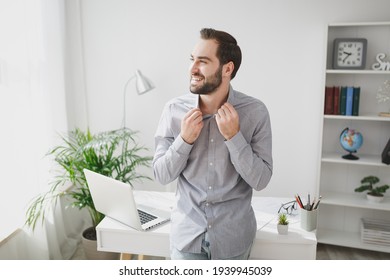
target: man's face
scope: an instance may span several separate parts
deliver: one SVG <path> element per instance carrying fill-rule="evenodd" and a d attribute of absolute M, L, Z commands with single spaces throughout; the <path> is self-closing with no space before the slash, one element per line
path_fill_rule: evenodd
<path fill-rule="evenodd" d="M 209 94 L 213 92 L 221 85 L 222 81 L 222 68 L 216 55 L 218 44 L 213 40 L 205 40 L 201 39 L 199 43 L 195 47 L 191 55 L 190 76 L 191 74 L 190 85 L 190 91 L 195 94 Z"/>

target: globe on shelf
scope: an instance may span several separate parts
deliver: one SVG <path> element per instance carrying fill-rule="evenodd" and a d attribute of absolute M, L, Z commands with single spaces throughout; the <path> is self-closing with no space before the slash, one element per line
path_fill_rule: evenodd
<path fill-rule="evenodd" d="M 353 129 L 349 129 L 348 127 L 341 132 L 340 137 L 340 143 L 343 149 L 350 153 L 349 154 L 343 155 L 342 158 L 350 160 L 357 160 L 360 158 L 355 155 L 352 153 L 356 153 L 358 149 L 362 146 L 363 142 L 363 137 L 361 133 Z"/>

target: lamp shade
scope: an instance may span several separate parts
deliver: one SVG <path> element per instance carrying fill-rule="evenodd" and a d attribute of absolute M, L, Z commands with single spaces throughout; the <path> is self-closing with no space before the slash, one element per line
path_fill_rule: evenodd
<path fill-rule="evenodd" d="M 135 73 L 136 79 L 136 89 L 138 94 L 141 95 L 155 88 L 154 87 L 154 86 L 150 80 L 146 77 L 142 75 L 142 73 L 138 70 L 137 69 Z"/>

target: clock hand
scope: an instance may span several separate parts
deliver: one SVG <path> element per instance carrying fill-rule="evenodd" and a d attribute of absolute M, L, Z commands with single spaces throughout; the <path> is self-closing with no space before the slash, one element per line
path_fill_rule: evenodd
<path fill-rule="evenodd" d="M 343 52 L 348 55 L 343 59 L 343 61 L 344 63 L 346 59 L 351 55 L 353 54 L 351 53 Z"/>

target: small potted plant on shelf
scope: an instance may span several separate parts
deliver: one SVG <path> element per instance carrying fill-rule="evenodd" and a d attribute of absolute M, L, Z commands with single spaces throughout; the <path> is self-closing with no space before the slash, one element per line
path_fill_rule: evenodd
<path fill-rule="evenodd" d="M 278 220 L 277 229 L 279 234 L 281 234 L 286 235 L 288 232 L 288 227 L 289 223 L 288 219 L 287 214 L 283 213 L 280 213 L 278 216 Z"/>
<path fill-rule="evenodd" d="M 84 250 L 88 259 L 97 259 L 106 258 L 106 252 L 98 252 L 96 246 L 96 231 L 95 227 L 102 221 L 104 215 L 96 210 L 83 170 L 88 169 L 131 185 L 135 182 L 151 178 L 138 173 L 137 168 L 142 166 L 149 167 L 153 157 L 140 155 L 146 148 L 138 145 L 135 137 L 137 132 L 131 130 L 126 128 L 93 134 L 89 130 L 85 131 L 76 128 L 61 136 L 62 143 L 54 147 L 48 152 L 48 156 L 53 156 L 56 164 L 54 168 L 56 175 L 49 191 L 40 195 L 32 201 L 27 211 L 26 225 L 34 229 L 38 220 L 44 221 L 45 213 L 54 208 L 50 207 L 61 197 L 69 198 L 71 206 L 81 209 L 87 209 L 91 219 L 91 223 L 84 231 L 82 235 Z M 64 191 L 60 189 L 63 185 L 71 183 L 72 187 Z"/>
<path fill-rule="evenodd" d="M 376 202 L 380 202 L 382 201 L 384 197 L 384 193 L 389 189 L 389 185 L 375 186 L 374 185 L 378 183 L 380 181 L 378 177 L 374 176 L 367 176 L 361 180 L 362 185 L 354 190 L 356 191 L 354 192 L 361 192 L 368 191 L 366 196 L 368 200 Z"/>

